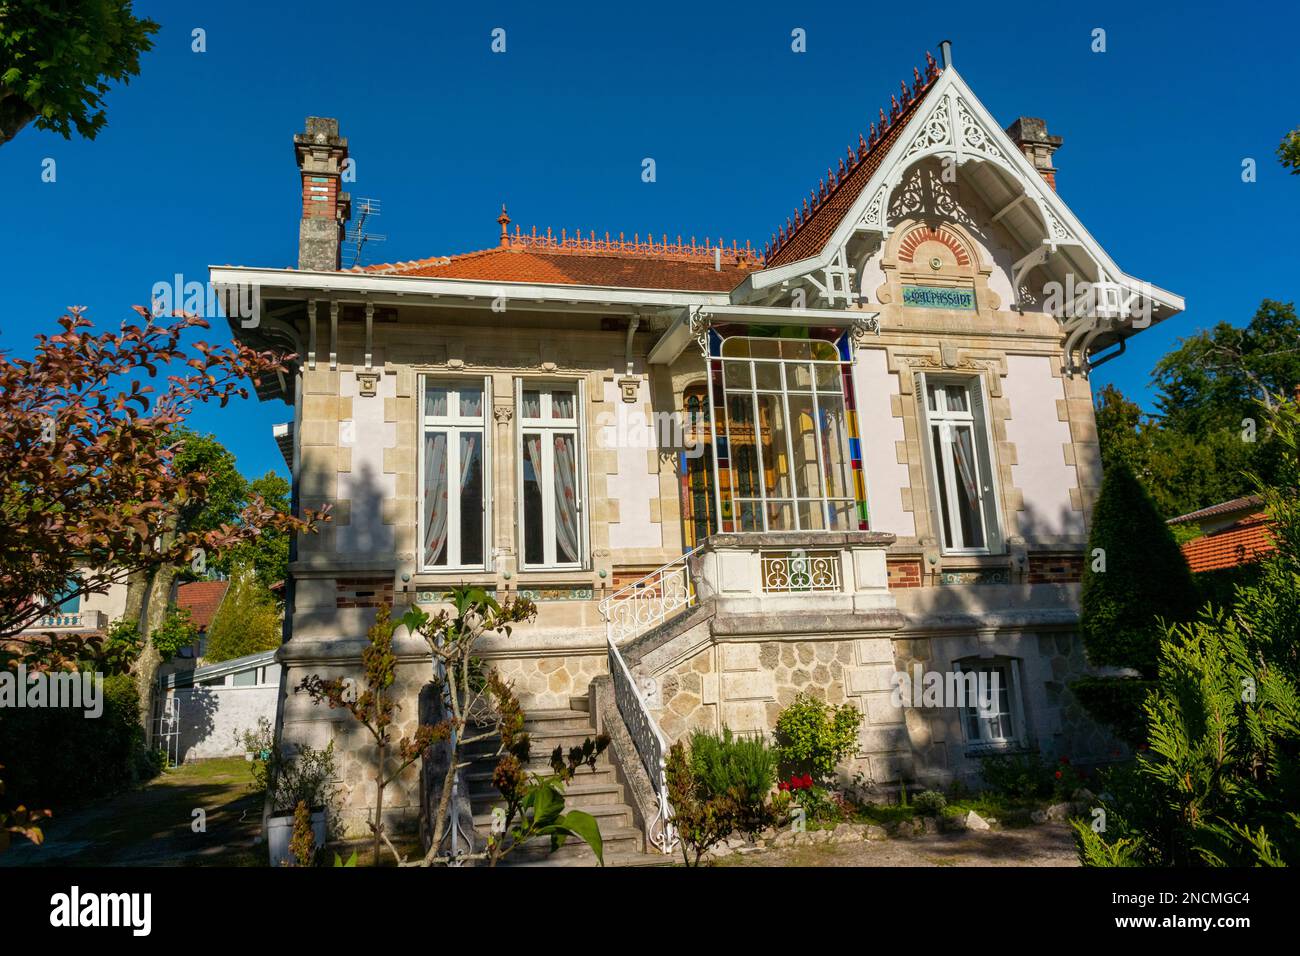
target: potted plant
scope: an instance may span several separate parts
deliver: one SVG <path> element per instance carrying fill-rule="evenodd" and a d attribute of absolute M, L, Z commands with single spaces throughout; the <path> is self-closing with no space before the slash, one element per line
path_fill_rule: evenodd
<path fill-rule="evenodd" d="M 301 801 L 311 810 L 311 822 L 317 848 L 324 846 L 328 831 L 328 807 L 334 795 L 334 770 L 333 741 L 322 751 L 303 746 L 293 757 L 285 758 L 273 750 L 268 769 L 268 796 L 271 810 L 266 827 L 270 864 L 276 868 L 293 862 L 290 847 L 294 823 L 294 811 Z"/>

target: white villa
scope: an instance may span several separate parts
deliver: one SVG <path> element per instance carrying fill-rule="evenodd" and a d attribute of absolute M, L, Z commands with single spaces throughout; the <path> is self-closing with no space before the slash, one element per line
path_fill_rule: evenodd
<path fill-rule="evenodd" d="M 351 204 L 340 183 L 349 148 L 335 120 L 312 118 L 294 139 L 303 195 L 298 268 L 212 267 L 211 280 L 225 293 L 259 289 L 257 315 L 230 323 L 241 342 L 295 354 L 291 374 L 257 383 L 262 400 L 286 403 L 292 420 L 277 429 L 299 508 L 332 505 L 335 520 L 296 542 L 286 594 L 291 636 L 281 648 L 278 725 L 285 745 L 337 742 L 346 810 L 360 830 L 369 799 L 364 732 L 343 713 L 314 706 L 294 689 L 304 675 L 355 673 L 375 606 L 384 601 L 435 606 L 449 587 L 466 581 L 538 602 L 536 622 L 489 646 L 485 657 L 511 679 L 545 746 L 605 728 L 614 737 L 608 764 L 573 800 L 598 815 L 609 846 L 636 851 L 663 840 L 662 749 L 696 727 L 769 732 L 780 710 L 803 690 L 864 713 L 858 753 L 842 768 L 883 788 L 975 777 L 983 754 L 1032 750 L 1085 762 L 1105 758 L 1117 745 L 1083 713 L 1067 685 L 1089 671 L 1077 630 L 1079 585 L 1092 503 L 1102 479 L 1088 371 L 1124 351 L 1126 338 L 1183 310 L 1183 299 L 1125 273 L 1056 192 L 1055 138 L 1040 119 L 995 120 L 955 69 L 946 42 L 837 157 L 762 248 L 704 240 L 514 228 L 504 207 L 489 249 L 343 270 L 339 251 Z M 890 699 L 893 674 L 923 670 L 997 673 L 1001 690 L 990 707 L 899 707 Z M 412 731 L 431 664 L 423 641 L 402 639 L 403 729 Z M 414 769 L 388 796 L 397 820 L 419 814 L 420 776 Z M 468 774 L 476 814 L 491 808 L 490 784 Z"/>

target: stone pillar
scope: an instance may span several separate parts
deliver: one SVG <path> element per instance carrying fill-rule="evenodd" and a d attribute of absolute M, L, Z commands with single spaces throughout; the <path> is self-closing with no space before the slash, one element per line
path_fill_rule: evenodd
<path fill-rule="evenodd" d="M 513 495 L 513 469 L 509 466 L 513 461 L 511 426 L 513 408 L 511 404 L 497 403 L 493 410 L 496 432 L 493 457 L 494 489 L 494 511 L 493 520 L 495 531 L 494 564 L 498 571 L 514 571 L 513 553 L 515 514 Z"/>

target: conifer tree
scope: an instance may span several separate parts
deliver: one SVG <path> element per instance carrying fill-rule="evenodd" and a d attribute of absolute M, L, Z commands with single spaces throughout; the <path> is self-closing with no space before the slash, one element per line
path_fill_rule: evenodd
<path fill-rule="evenodd" d="M 1160 642 L 1167 624 L 1190 621 L 1197 609 L 1198 595 L 1187 564 L 1171 533 L 1148 494 L 1124 461 L 1114 461 L 1106 471 L 1094 512 L 1082 583 L 1080 629 L 1090 663 L 1094 666 L 1129 669 L 1137 675 L 1084 678 L 1071 684 L 1071 689 L 1094 718 L 1112 728 L 1121 738 L 1134 745 L 1145 737 L 1142 703 L 1156 676 Z"/>

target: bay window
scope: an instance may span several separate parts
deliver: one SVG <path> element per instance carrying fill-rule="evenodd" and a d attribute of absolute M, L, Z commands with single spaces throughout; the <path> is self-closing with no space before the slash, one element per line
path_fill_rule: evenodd
<path fill-rule="evenodd" d="M 519 534 L 523 568 L 574 569 L 582 567 L 585 555 L 585 531 L 583 513 L 580 407 L 581 393 L 580 383 L 536 383 L 517 381 L 518 437 Z"/>
<path fill-rule="evenodd" d="M 485 444 L 490 433 L 486 426 L 486 409 L 490 403 L 487 380 L 442 381 L 428 377 L 422 378 L 422 413 L 423 431 L 420 449 L 421 571 L 485 570 L 487 532 L 489 513 L 487 492 L 490 463 Z"/>
<path fill-rule="evenodd" d="M 734 529 L 741 531 L 842 530 L 859 529 L 858 501 L 855 492 L 848 409 L 846 405 L 847 362 L 834 343 L 820 340 L 733 336 L 721 341 L 722 386 L 725 414 L 722 425 L 730 457 L 724 511 L 734 502 Z"/>
<path fill-rule="evenodd" d="M 917 394 L 923 397 L 923 420 L 934 500 L 943 550 L 948 553 L 998 553 L 1002 548 L 986 407 L 979 379 L 934 379 L 921 374 Z"/>

